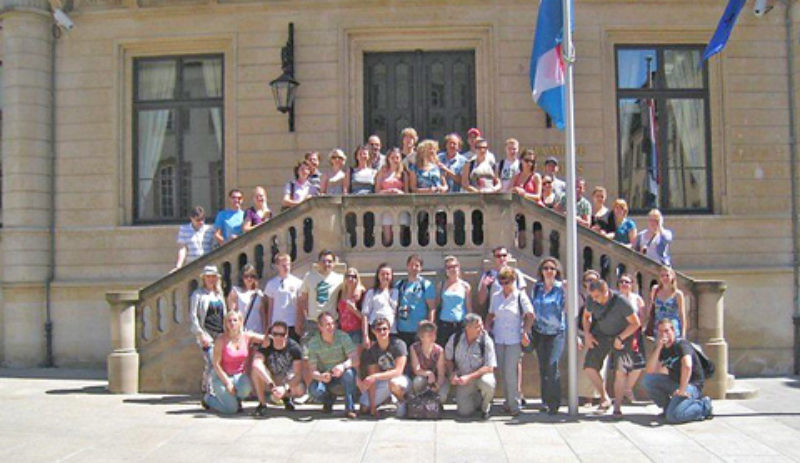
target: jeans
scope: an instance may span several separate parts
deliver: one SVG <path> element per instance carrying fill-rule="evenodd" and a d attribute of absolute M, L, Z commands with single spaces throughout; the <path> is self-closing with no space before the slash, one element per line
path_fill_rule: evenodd
<path fill-rule="evenodd" d="M 503 388 L 506 404 L 512 413 L 520 412 L 520 401 L 518 385 L 518 365 L 521 355 L 521 347 L 519 343 L 513 344 L 495 344 L 498 368 L 501 372 L 503 380 Z"/>
<path fill-rule="evenodd" d="M 338 378 L 332 378 L 329 383 L 325 383 L 315 380 L 310 383 L 308 393 L 316 400 L 326 405 L 332 405 L 335 400 L 335 396 L 330 390 L 333 386 L 340 385 L 344 388 L 345 407 L 347 411 L 355 411 L 355 395 L 357 390 L 356 381 L 356 373 L 353 368 L 349 368 Z"/>
<path fill-rule="evenodd" d="M 560 406 L 561 398 L 561 391 L 559 367 L 559 361 L 563 352 L 565 340 L 565 336 L 564 332 L 553 335 L 547 335 L 533 332 L 533 344 L 536 351 L 539 365 L 542 402 L 551 410 L 556 409 Z"/>
<path fill-rule="evenodd" d="M 230 394 L 225 387 L 224 383 L 216 374 L 212 373 L 213 376 L 211 382 L 212 393 L 206 393 L 204 400 L 210 408 L 222 414 L 233 414 L 238 411 L 240 400 L 248 397 L 251 392 L 251 384 L 248 376 L 243 373 L 236 374 L 229 377 L 235 388 L 236 392 L 235 396 Z"/>
<path fill-rule="evenodd" d="M 711 412 L 711 404 L 710 399 L 703 399 L 701 389 L 692 384 L 688 385 L 686 390 L 690 397 L 672 396 L 673 392 L 679 387 L 679 383 L 675 381 L 666 374 L 646 374 L 643 380 L 643 385 L 651 399 L 664 410 L 667 423 L 676 424 L 705 419 Z"/>

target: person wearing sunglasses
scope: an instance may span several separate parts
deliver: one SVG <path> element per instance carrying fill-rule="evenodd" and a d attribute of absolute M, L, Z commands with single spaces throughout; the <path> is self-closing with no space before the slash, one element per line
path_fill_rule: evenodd
<path fill-rule="evenodd" d="M 339 325 L 340 329 L 349 335 L 354 343 L 359 346 L 363 343 L 362 323 L 363 315 L 361 311 L 361 303 L 366 290 L 361 281 L 359 273 L 356 268 L 351 267 L 346 270 L 344 282 L 338 295 L 337 309 L 339 316 Z"/>
<path fill-rule="evenodd" d="M 298 294 L 303 281 L 291 273 L 292 267 L 291 255 L 285 253 L 279 253 L 274 258 L 273 266 L 278 274 L 268 281 L 264 288 L 266 310 L 265 311 L 265 318 L 271 326 L 279 321 L 287 324 L 289 331 L 289 336 L 296 341 L 300 342 L 300 336 L 295 328 L 298 311 Z"/>
<path fill-rule="evenodd" d="M 308 389 L 309 394 L 319 403 L 323 403 L 323 412 L 327 414 L 332 413 L 338 386 L 344 389 L 345 413 L 347 418 L 356 418 L 355 401 L 357 390 L 357 376 L 356 369 L 358 365 L 357 350 L 355 345 L 347 334 L 336 328 L 336 321 L 331 313 L 322 311 L 316 321 L 319 328 L 319 334 L 312 337 L 307 348 L 308 366 L 312 380 Z"/>
<path fill-rule="evenodd" d="M 214 227 L 205 223 L 205 210 L 200 206 L 195 206 L 190 212 L 189 217 L 190 223 L 180 225 L 176 240 L 179 247 L 178 256 L 173 272 L 174 271 L 212 251 L 214 243 Z"/>
<path fill-rule="evenodd" d="M 444 347 L 451 336 L 457 331 L 461 329 L 465 316 L 472 311 L 471 285 L 461 278 L 461 267 L 458 258 L 451 255 L 444 258 L 446 278 L 442 284 L 438 302 L 437 334 L 436 341 L 440 346 Z"/>
<path fill-rule="evenodd" d="M 220 246 L 242 234 L 245 213 L 242 207 L 244 197 L 242 191 L 238 189 L 232 189 L 229 193 L 229 200 L 230 208 L 219 211 L 215 217 L 214 226 L 215 230 L 214 237 Z"/>
<path fill-rule="evenodd" d="M 535 313 L 535 322 L 532 333 L 532 344 L 537 353 L 543 407 L 542 411 L 552 415 L 557 414 L 561 399 L 561 386 L 559 370 L 560 360 L 564 351 L 566 322 L 566 297 L 560 262 L 551 256 L 542 260 L 538 269 L 538 280 L 532 291 L 532 300 Z"/>
<path fill-rule="evenodd" d="M 405 413 L 405 395 L 410 383 L 409 379 L 404 373 L 408 358 L 408 352 L 406 344 L 401 339 L 390 334 L 391 324 L 386 318 L 380 317 L 373 322 L 371 326 L 375 341 L 363 355 L 363 362 L 366 369 L 366 376 L 357 383 L 361 392 L 360 402 L 362 415 L 368 413 L 374 417 L 378 417 L 377 407 L 390 399 L 398 401 L 396 416 L 403 417 Z"/>
<path fill-rule="evenodd" d="M 263 302 L 263 293 L 259 287 L 258 273 L 252 264 L 247 264 L 242 268 L 241 275 L 241 284 L 233 288 L 228 296 L 228 306 L 229 310 L 235 310 L 241 312 L 244 320 L 244 329 L 261 334 L 266 334 L 266 323 L 265 308 Z"/>
<path fill-rule="evenodd" d="M 289 327 L 285 322 L 277 321 L 270 327 L 269 336 L 265 337 L 253 358 L 251 376 L 259 404 L 253 412 L 253 416 L 265 416 L 267 412 L 267 393 L 274 403 L 283 403 L 285 410 L 294 410 L 295 406 L 291 399 L 303 396 L 305 392 L 305 385 L 302 379 L 302 351 L 299 343 L 289 337 Z"/>

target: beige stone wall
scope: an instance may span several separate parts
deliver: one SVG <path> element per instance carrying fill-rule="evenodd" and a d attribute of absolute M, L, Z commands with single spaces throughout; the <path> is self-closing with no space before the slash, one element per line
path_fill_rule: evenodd
<path fill-rule="evenodd" d="M 77 28 L 63 35 L 57 46 L 57 170 L 56 303 L 54 307 L 56 358 L 65 364 L 102 363 L 108 347 L 105 306 L 102 289 L 107 281 L 139 283 L 156 279 L 173 266 L 175 226 L 131 227 L 131 60 L 134 56 L 211 51 L 225 52 L 226 187 L 266 185 L 273 208 L 278 209 L 281 188 L 301 152 L 343 146 L 349 151 L 360 139 L 358 51 L 407 47 L 430 49 L 475 47 L 478 88 L 478 122 L 497 148 L 500 140 L 513 135 L 525 145 L 560 144 L 563 133 L 545 127 L 545 116 L 530 99 L 527 70 L 536 15 L 536 2 L 511 0 L 485 1 L 297 1 L 289 2 L 201 3 L 191 6 L 126 8 L 131 2 L 76 2 L 77 10 L 71 13 Z M 682 269 L 766 268 L 784 272 L 791 264 L 788 157 L 788 106 L 782 6 L 760 20 L 745 10 L 726 50 L 710 62 L 715 215 L 668 217 L 668 225 L 676 231 L 675 264 Z M 613 44 L 619 43 L 703 43 L 711 35 L 723 8 L 718 1 L 577 1 L 576 6 L 576 135 L 583 153 L 578 168 L 591 185 L 605 184 L 613 197 L 617 188 L 616 119 L 614 100 Z M 301 83 L 298 93 L 296 132 L 288 133 L 286 116 L 276 112 L 267 82 L 280 74 L 280 47 L 285 43 L 289 20 L 295 23 L 296 76 Z M 766 293 L 778 319 L 789 322 L 792 296 L 780 291 Z M 21 313 L 42 312 L 38 307 L 6 303 L 1 320 L 5 326 Z M 6 363 L 21 357 L 7 328 L 2 336 Z M 3 232 L 4 260 L 25 259 L 5 243 L 21 238 Z M 752 307 L 733 297 L 727 299 L 728 314 L 747 313 Z M 42 326 L 26 321 L 28 336 L 40 336 Z M 728 335 L 733 350 L 752 346 Z M 91 324 L 89 339 L 78 328 L 81 319 Z M 4 303 L 15 299 L 10 289 L 4 289 Z M 779 330 L 775 332 L 785 347 L 788 334 Z M 779 358 L 790 355 L 783 346 Z"/>

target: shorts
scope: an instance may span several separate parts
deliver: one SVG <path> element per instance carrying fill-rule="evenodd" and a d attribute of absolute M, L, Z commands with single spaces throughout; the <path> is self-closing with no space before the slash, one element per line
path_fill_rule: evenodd
<path fill-rule="evenodd" d="M 623 365 L 622 360 L 618 360 L 622 357 L 629 357 L 633 354 L 631 350 L 631 337 L 625 341 L 621 350 L 617 350 L 613 348 L 615 336 L 596 335 L 594 336 L 598 343 L 594 348 L 589 349 L 586 353 L 584 364 L 584 368 L 591 368 L 595 370 L 600 371 L 607 356 L 610 352 L 612 365 L 617 365 L 618 361 Z M 626 358 L 625 362 L 629 362 Z"/>
<path fill-rule="evenodd" d="M 623 349 L 622 353 L 616 356 L 612 357 L 612 361 L 611 368 L 615 372 L 618 368 L 624 370 L 625 374 L 634 371 L 644 369 L 646 365 L 646 360 L 644 346 L 644 340 L 640 330 L 625 342 L 630 348 Z"/>

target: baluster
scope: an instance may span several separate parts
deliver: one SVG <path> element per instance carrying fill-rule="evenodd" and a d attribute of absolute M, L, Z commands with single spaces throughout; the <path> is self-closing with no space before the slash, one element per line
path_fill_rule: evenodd
<path fill-rule="evenodd" d="M 593 266 L 593 253 L 594 255 L 593 249 L 589 246 L 585 246 L 583 250 L 582 257 L 583 257 L 582 268 L 584 272 L 592 268 Z"/>
<path fill-rule="evenodd" d="M 309 254 L 313 252 L 314 248 L 313 230 L 314 230 L 313 222 L 312 218 L 308 217 L 303 220 L 303 250 L 305 254 Z"/>
<path fill-rule="evenodd" d="M 533 240 L 532 251 L 533 255 L 537 257 L 542 257 L 544 248 L 543 238 L 544 236 L 544 231 L 541 222 L 535 221 L 532 227 L 532 236 Z"/>
<path fill-rule="evenodd" d="M 453 235 L 454 239 L 454 243 L 459 246 L 464 246 L 466 243 L 466 238 L 468 231 L 467 232 L 466 216 L 463 210 L 457 209 L 454 213 L 453 219 L 454 231 Z"/>

